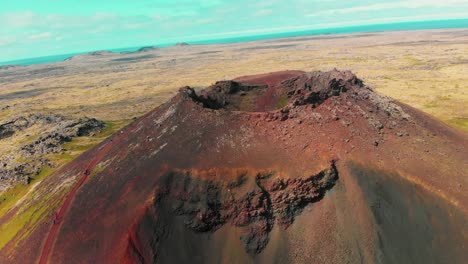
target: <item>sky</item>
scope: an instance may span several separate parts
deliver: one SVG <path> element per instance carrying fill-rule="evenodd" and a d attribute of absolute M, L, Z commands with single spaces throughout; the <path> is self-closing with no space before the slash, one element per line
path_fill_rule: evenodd
<path fill-rule="evenodd" d="M 398 22 L 468 18 L 468 0 L 377 0 L 373 1 L 349 0 L 172 0 L 0 0 L 0 61 L 4 61 L 52 55 L 107 49 L 153 45 L 165 43 L 222 38 L 314 29 Z"/>

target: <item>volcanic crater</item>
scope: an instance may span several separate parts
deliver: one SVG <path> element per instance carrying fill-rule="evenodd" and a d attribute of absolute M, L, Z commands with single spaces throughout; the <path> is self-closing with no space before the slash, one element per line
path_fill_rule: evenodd
<path fill-rule="evenodd" d="M 468 155 L 461 147 L 467 142 L 467 136 L 408 106 L 378 94 L 351 72 L 334 70 L 327 72 L 286 71 L 242 77 L 218 82 L 201 91 L 184 86 L 174 98 L 150 112 L 46 179 L 38 189 L 56 187 L 65 181 L 80 181 L 70 197 L 56 209 L 63 213 L 59 222 L 46 221 L 27 238 L 18 243 L 25 250 L 9 253 L 8 260 L 20 264 L 22 259 L 39 259 L 43 263 L 361 263 L 461 263 L 468 257 L 466 252 L 467 238 L 466 228 L 467 212 L 466 176 Z M 57 191 L 47 199 L 61 199 L 61 192 Z M 43 248 L 39 254 L 34 248 Z"/>

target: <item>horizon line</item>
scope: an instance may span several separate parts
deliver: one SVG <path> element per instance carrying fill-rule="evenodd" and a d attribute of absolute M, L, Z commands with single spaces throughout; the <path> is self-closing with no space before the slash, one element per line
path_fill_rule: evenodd
<path fill-rule="evenodd" d="M 57 62 L 61 61 L 38 63 L 21 64 L 21 62 L 31 60 L 51 57 L 74 56 L 99 51 L 106 51 L 114 53 L 121 53 L 126 51 L 130 52 L 145 47 L 158 47 L 163 48 L 173 46 L 179 43 L 187 43 L 190 45 L 206 45 L 229 44 L 277 39 L 290 38 L 309 35 L 334 35 L 357 34 L 367 32 L 384 32 L 407 31 L 429 30 L 444 29 L 455 29 L 468 28 L 468 24 L 459 26 L 438 27 L 430 26 L 426 28 L 406 29 L 396 29 L 366 30 L 350 32 L 326 32 L 326 31 L 364 27 L 376 27 L 384 25 L 394 25 L 415 23 L 436 22 L 461 21 L 468 20 L 468 18 L 454 18 L 452 19 L 420 20 L 412 21 L 401 21 L 386 23 L 366 24 L 362 24 L 334 27 L 329 27 L 307 28 L 299 30 L 261 32 L 257 34 L 236 35 L 229 35 L 233 32 L 225 33 L 225 37 L 211 38 L 197 38 L 197 35 L 193 40 L 181 41 L 177 41 L 173 40 L 156 44 L 141 45 L 137 46 L 89 50 L 58 54 L 53 54 L 35 57 L 31 57 L 4 61 L 0 61 L 0 66 L 6 66 L 10 65 L 15 66 L 26 66 L 38 64 L 44 64 Z M 225 42 L 230 40 L 251 38 L 256 37 L 259 39 L 244 40 Z M 325 31 L 314 34 L 310 31 Z M 279 34 L 292 34 L 288 36 L 279 36 Z M 293 34 L 307 33 L 308 32 L 311 34 L 297 35 Z"/>

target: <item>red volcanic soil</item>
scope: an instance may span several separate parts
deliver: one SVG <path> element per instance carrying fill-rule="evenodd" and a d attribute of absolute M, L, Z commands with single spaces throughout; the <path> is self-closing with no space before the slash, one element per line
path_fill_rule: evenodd
<path fill-rule="evenodd" d="M 47 234 L 47 237 L 43 246 L 39 261 L 40 264 L 46 264 L 51 250 L 56 238 L 61 222 L 61 220 L 64 216 L 72 202 L 74 197 L 79 189 L 86 181 L 96 166 L 102 159 L 112 147 L 114 147 L 116 141 L 125 136 L 128 129 L 125 131 L 123 131 L 109 141 L 101 148 L 97 152 L 94 157 L 85 169 L 77 182 L 66 196 L 58 211 L 54 216 L 53 224 Z M 137 125 L 141 120 L 136 122 L 131 125 L 133 126 Z"/>
<path fill-rule="evenodd" d="M 463 147 L 467 142 L 467 136 L 410 107 L 394 101 L 373 91 L 352 73 L 334 70 L 329 72 L 311 72 L 289 71 L 242 77 L 229 81 L 218 82 L 199 93 L 188 87 L 182 88 L 177 96 L 149 113 L 47 179 L 46 186 L 50 189 L 68 179 L 63 175 L 80 175 L 58 209 L 59 222 L 55 224 L 46 221 L 8 253 L 0 252 L 11 263 L 36 262 L 47 263 L 363 263 L 463 263 L 467 258 L 467 194 L 465 190 L 468 153 Z M 91 173 L 98 165 L 101 169 L 95 175 Z"/>

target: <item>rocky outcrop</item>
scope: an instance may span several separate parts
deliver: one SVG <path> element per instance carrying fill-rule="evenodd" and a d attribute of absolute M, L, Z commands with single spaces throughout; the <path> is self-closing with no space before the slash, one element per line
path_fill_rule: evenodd
<path fill-rule="evenodd" d="M 392 119 L 387 122 L 389 126 L 401 120 L 409 121 L 411 117 L 389 98 L 376 93 L 369 87 L 364 85 L 363 81 L 356 77 L 352 72 L 334 70 L 327 72 L 315 72 L 303 73 L 291 78 L 286 79 L 275 85 L 252 84 L 248 82 L 238 81 L 220 81 L 197 93 L 191 87 L 185 87 L 181 89 L 182 94 L 191 98 L 205 107 L 217 110 L 222 109 L 232 111 L 245 111 L 250 112 L 255 111 L 266 112 L 267 119 L 284 121 L 293 116 L 297 116 L 307 105 L 314 109 L 329 99 L 342 97 L 355 102 L 362 102 L 368 105 L 363 110 L 359 105 L 359 110 L 367 120 L 369 125 L 380 132 L 383 127 L 382 120 L 368 113 L 383 113 L 385 118 Z M 346 106 L 341 106 L 352 112 L 351 108 L 352 104 L 349 100 Z M 335 109 L 330 109 L 336 120 L 340 119 Z M 258 105 L 265 104 L 265 100 L 267 106 L 258 110 Z M 263 111 L 265 107 L 271 111 Z M 337 105 L 342 104 L 336 100 Z"/>
<path fill-rule="evenodd" d="M 156 210 L 149 209 L 153 213 L 164 208 L 170 208 L 170 212 L 161 211 L 160 214 L 173 214 L 184 219 L 184 225 L 189 229 L 195 232 L 213 232 L 227 224 L 240 228 L 242 234 L 240 238 L 244 245 L 245 251 L 252 255 L 260 253 L 268 244 L 270 232 L 276 223 L 282 228 L 286 228 L 293 223 L 296 216 L 300 214 L 306 206 L 319 200 L 324 196 L 325 192 L 333 187 L 339 176 L 333 160 L 330 167 L 308 177 L 295 179 L 279 177 L 276 172 L 256 172 L 240 171 L 234 179 L 219 178 L 207 180 L 201 179 L 199 172 L 187 171 L 179 171 L 168 174 L 161 184 L 157 188 L 153 205 Z M 160 222 L 154 227 L 158 229 L 163 228 L 171 223 Z M 137 244 L 142 245 L 149 241 L 132 241 L 129 246 Z M 148 255 L 144 252 L 140 252 L 136 255 Z M 247 175 L 256 174 L 253 178 Z M 151 250 L 157 252 L 157 247 Z M 164 217 L 152 216 L 159 219 Z M 154 230 L 154 234 L 161 231 Z M 248 182 L 253 179 L 253 183 Z"/>
<path fill-rule="evenodd" d="M 72 120 L 62 120 L 53 131 L 41 137 L 30 144 L 25 146 L 20 149 L 29 155 L 38 155 L 53 153 L 57 153 L 63 150 L 61 146 L 64 142 L 68 142 L 72 140 L 72 138 L 82 136 L 89 135 L 94 132 L 103 128 L 104 128 L 105 124 L 101 121 L 97 120 L 93 118 L 82 118 L 84 119 Z M 59 116 L 58 119 L 62 119 Z"/>
<path fill-rule="evenodd" d="M 288 80 L 284 81 L 283 84 L 288 90 L 287 94 L 289 99 L 290 104 L 295 106 L 309 104 L 315 106 L 321 103 L 330 97 L 334 96 L 338 96 L 342 93 L 346 92 L 351 89 L 356 88 L 358 89 L 363 87 L 363 82 L 349 71 L 332 71 L 328 72 L 314 72 L 306 73 L 301 76 Z"/>
<path fill-rule="evenodd" d="M 13 136 L 16 132 L 22 130 L 30 125 L 29 121 L 25 118 L 24 117 L 20 117 L 20 118 L 10 121 L 7 122 L 0 125 L 0 140 L 3 139 Z"/>
<path fill-rule="evenodd" d="M 226 108 L 235 110 L 239 100 L 239 97 L 245 96 L 247 92 L 251 91 L 255 89 L 259 90 L 266 89 L 267 85 L 250 85 L 230 80 L 225 81 L 219 81 L 214 84 L 207 89 L 204 89 L 198 96 L 192 88 L 188 87 L 182 88 L 186 94 L 194 100 L 201 103 L 205 108 L 216 109 Z"/>
<path fill-rule="evenodd" d="M 93 131 L 104 127 L 104 123 L 93 118 L 84 118 L 76 120 L 70 119 L 57 115 L 32 114 L 26 117 L 19 117 L 1 124 L 0 125 L 0 140 L 13 136 L 17 132 L 19 132 L 34 125 L 37 125 L 42 127 L 53 126 L 55 130 L 50 134 L 56 134 L 57 137 L 67 138 L 72 137 L 86 135 Z M 40 141 L 44 138 L 42 138 L 37 141 Z M 46 136 L 50 138 L 50 135 Z"/>
<path fill-rule="evenodd" d="M 7 153 L 2 153 L 0 160 L 0 191 L 8 188 L 8 187 L 17 183 L 27 184 L 31 176 L 38 175 L 44 166 L 54 167 L 53 163 L 44 156 L 51 153 L 58 153 L 65 150 L 62 146 L 63 143 L 71 141 L 73 138 L 92 134 L 106 126 L 104 122 L 92 118 L 72 119 L 57 115 L 32 114 L 32 115 L 11 120 L 0 125 L 0 140 L 11 140 L 10 138 L 17 134 L 21 135 L 32 131 L 36 131 L 38 138 L 20 147 L 18 151 Z"/>

